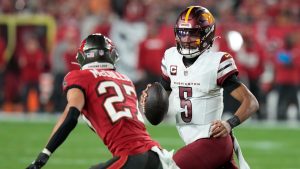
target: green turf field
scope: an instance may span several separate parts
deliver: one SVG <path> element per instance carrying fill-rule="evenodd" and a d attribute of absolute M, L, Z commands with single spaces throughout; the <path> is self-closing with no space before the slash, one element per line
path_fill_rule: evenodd
<path fill-rule="evenodd" d="M 286 127 L 283 125 L 270 127 L 260 123 L 254 125 L 248 124 L 236 129 L 235 133 L 238 138 L 244 154 L 248 162 L 252 169 L 300 169 L 300 127 Z M 55 122 L 35 122 L 19 121 L 19 122 L 0 120 L 0 169 L 21 169 L 26 167 L 36 156 L 42 150 Z M 94 133 L 84 124 L 80 122 L 76 129 L 70 135 L 68 139 L 53 155 L 44 169 L 85 169 L 92 165 L 105 160 L 111 157 L 107 150 Z M 162 146 L 168 149 L 177 149 L 184 144 L 180 139 L 174 126 L 169 125 L 151 126 L 147 126 L 151 135 L 162 144 Z"/>

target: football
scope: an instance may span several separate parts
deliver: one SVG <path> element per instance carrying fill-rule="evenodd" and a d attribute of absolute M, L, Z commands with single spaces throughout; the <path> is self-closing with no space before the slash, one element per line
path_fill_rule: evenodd
<path fill-rule="evenodd" d="M 147 90 L 147 96 L 145 100 L 144 111 L 144 113 L 148 121 L 153 125 L 158 125 L 164 118 L 164 117 L 167 113 L 169 105 L 169 101 L 167 92 L 165 90 L 161 84 L 157 82 L 153 83 Z"/>

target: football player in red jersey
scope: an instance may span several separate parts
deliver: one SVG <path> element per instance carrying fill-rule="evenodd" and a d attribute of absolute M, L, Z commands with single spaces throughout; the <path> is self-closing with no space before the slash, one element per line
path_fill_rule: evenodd
<path fill-rule="evenodd" d="M 64 111 L 54 128 L 46 146 L 33 163 L 28 166 L 27 169 L 38 169 L 45 165 L 52 153 L 62 144 L 69 134 L 75 127 L 80 114 L 90 127 L 102 140 L 114 157 L 105 163 L 101 163 L 91 167 L 91 169 L 102 169 L 106 168 L 115 169 L 130 169 L 134 168 L 145 169 L 176 168 L 175 163 L 172 164 L 172 153 L 160 148 L 160 144 L 152 139 L 146 130 L 142 116 L 138 108 L 138 103 L 134 85 L 128 77 L 120 73 L 115 70 L 115 63 L 118 59 L 118 54 L 115 47 L 109 39 L 101 34 L 92 34 L 83 40 L 77 54 L 76 58 L 82 70 L 75 70 L 68 73 L 65 77 L 63 86 L 68 102 Z M 170 158 L 166 162 L 162 159 Z"/>
<path fill-rule="evenodd" d="M 215 39 L 215 32 L 216 26 L 214 17 L 206 8 L 199 6 L 190 6 L 181 13 L 178 18 L 174 29 L 177 46 L 166 50 L 161 64 L 162 72 L 162 84 L 166 90 L 170 92 L 170 97 L 169 112 L 174 112 L 176 119 L 176 126 L 179 133 L 186 145 L 177 151 L 173 158 L 180 169 L 216 169 L 221 168 L 236 169 L 237 167 L 233 159 L 233 148 L 237 151 L 240 167 L 242 169 L 248 169 L 249 167 L 243 157 L 237 142 L 231 133 L 232 129 L 250 117 L 253 113 L 257 111 L 259 106 L 257 100 L 244 84 L 239 81 L 237 76 L 238 71 L 234 61 L 231 55 L 225 52 L 214 52 L 209 50 Z M 237 100 L 241 103 L 233 117 L 225 121 L 221 119 L 223 111 L 223 89 L 228 91 Z M 141 96 L 141 105 L 147 96 L 146 89 Z"/>

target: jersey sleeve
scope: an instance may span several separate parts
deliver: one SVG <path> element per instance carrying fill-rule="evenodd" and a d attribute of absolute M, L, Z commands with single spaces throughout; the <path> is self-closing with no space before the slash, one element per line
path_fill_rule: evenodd
<path fill-rule="evenodd" d="M 170 91 L 171 89 L 170 82 L 171 84 L 170 78 L 167 72 L 167 68 L 166 61 L 165 57 L 163 57 L 161 65 L 161 73 L 162 71 L 161 78 L 161 83 L 165 89 L 166 90 Z"/>
<path fill-rule="evenodd" d="M 167 81 L 170 81 L 169 74 L 168 76 L 167 69 L 166 60 L 164 56 L 161 63 L 161 70 L 163 79 Z"/>
<path fill-rule="evenodd" d="M 70 72 L 64 77 L 63 86 L 63 90 L 65 94 L 66 94 L 69 89 L 73 88 L 77 88 L 81 90 L 84 94 L 85 96 L 85 89 L 84 91 L 87 82 L 83 79 L 82 78 L 81 74 L 80 73 L 82 72 L 76 71 L 72 71 Z"/>
<path fill-rule="evenodd" d="M 236 66 L 235 62 L 233 58 L 230 54 L 227 53 L 222 56 L 218 69 L 217 76 L 217 85 L 222 86 L 224 81 L 230 76 L 234 74 L 238 75 L 238 70 Z"/>

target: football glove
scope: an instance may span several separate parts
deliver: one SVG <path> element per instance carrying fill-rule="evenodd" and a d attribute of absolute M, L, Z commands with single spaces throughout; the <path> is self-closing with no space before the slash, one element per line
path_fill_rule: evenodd
<path fill-rule="evenodd" d="M 49 158 L 49 155 L 48 155 L 44 153 L 40 153 L 35 161 L 31 162 L 33 163 L 29 165 L 26 169 L 41 169 L 47 162 Z"/>

